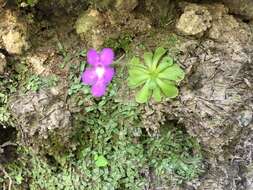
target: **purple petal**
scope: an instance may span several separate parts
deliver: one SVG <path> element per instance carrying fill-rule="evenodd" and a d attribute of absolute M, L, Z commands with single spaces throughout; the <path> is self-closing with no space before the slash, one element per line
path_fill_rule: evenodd
<path fill-rule="evenodd" d="M 87 62 L 91 65 L 95 65 L 99 62 L 100 58 L 98 53 L 95 51 L 97 50 L 91 49 L 87 52 Z"/>
<path fill-rule="evenodd" d="M 112 64 L 114 57 L 114 53 L 112 49 L 110 48 L 105 48 L 101 51 L 100 56 L 100 60 L 102 65 L 108 65 Z"/>
<path fill-rule="evenodd" d="M 106 85 L 102 82 L 104 81 L 96 81 L 98 82 L 94 84 L 91 89 L 92 95 L 95 97 L 100 97 L 104 95 L 106 91 Z"/>
<path fill-rule="evenodd" d="M 88 85 L 92 85 L 96 83 L 97 79 L 97 77 L 95 69 L 91 68 L 87 68 L 83 73 L 82 75 L 82 79 L 83 83 L 87 84 Z"/>
<path fill-rule="evenodd" d="M 111 81 L 115 73 L 114 69 L 110 67 L 106 67 L 105 69 L 104 78 L 104 82 L 105 84 L 109 84 Z"/>

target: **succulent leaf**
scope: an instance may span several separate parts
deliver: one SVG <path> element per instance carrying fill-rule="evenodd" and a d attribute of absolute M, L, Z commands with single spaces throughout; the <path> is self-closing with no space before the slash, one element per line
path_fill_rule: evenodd
<path fill-rule="evenodd" d="M 141 64 L 140 59 L 140 58 L 134 56 L 131 60 L 130 63 L 130 67 L 133 68 L 138 68 L 147 69 L 147 67 L 143 64 Z"/>
<path fill-rule="evenodd" d="M 178 90 L 176 86 L 171 82 L 167 80 L 162 80 L 158 78 L 156 81 L 158 85 L 161 89 L 165 96 L 171 98 L 175 98 L 178 94 Z"/>
<path fill-rule="evenodd" d="M 143 57 L 144 59 L 144 63 L 145 63 L 147 67 L 151 67 L 152 65 L 153 59 L 152 61 L 153 57 L 153 53 L 151 52 L 145 52 Z"/>
<path fill-rule="evenodd" d="M 173 59 L 171 57 L 167 56 L 165 56 L 161 61 L 157 67 L 156 71 L 158 72 L 156 73 L 159 73 L 166 69 L 167 68 L 173 65 Z"/>
<path fill-rule="evenodd" d="M 184 72 L 177 64 L 173 64 L 173 65 L 164 70 L 160 73 L 159 72 L 158 78 L 163 79 L 165 79 L 178 82 L 182 80 L 183 80 L 184 76 L 185 76 Z"/>
<path fill-rule="evenodd" d="M 166 50 L 164 48 L 160 47 L 158 48 L 157 48 L 154 54 L 153 59 L 152 67 L 155 68 L 156 68 L 157 65 L 162 56 L 166 53 Z"/>
<path fill-rule="evenodd" d="M 137 93 L 136 97 L 136 101 L 139 103 L 143 103 L 147 102 L 150 97 L 151 93 L 151 90 L 149 88 L 149 81 L 147 81 L 141 90 Z"/>
<path fill-rule="evenodd" d="M 149 79 L 149 75 L 144 72 L 140 69 L 132 69 L 134 70 L 129 70 L 129 73 L 130 77 L 128 79 L 128 85 L 133 88 L 135 88 L 141 85 L 147 80 Z"/>
<path fill-rule="evenodd" d="M 162 96 L 160 88 L 157 86 L 156 87 L 153 91 L 153 98 L 156 100 L 154 101 L 160 102 L 162 98 Z"/>

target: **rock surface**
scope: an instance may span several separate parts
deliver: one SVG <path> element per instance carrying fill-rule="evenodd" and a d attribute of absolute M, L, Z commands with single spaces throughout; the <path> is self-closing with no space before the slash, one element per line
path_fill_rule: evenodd
<path fill-rule="evenodd" d="M 185 35 L 189 35 L 196 36 L 194 35 L 201 36 L 202 36 L 207 29 L 211 27 L 211 23 L 212 19 L 211 15 L 207 8 L 203 6 L 195 4 L 190 4 L 185 7 L 184 12 L 179 19 L 179 20 L 177 23 L 176 27 L 179 32 L 185 34 Z"/>
<path fill-rule="evenodd" d="M 222 0 L 223 3 L 229 8 L 231 13 L 235 14 L 240 15 L 247 19 L 253 19 L 253 1 L 251 0 Z"/>
<path fill-rule="evenodd" d="M 138 0 L 116 0 L 115 5 L 115 9 L 119 11 L 124 11 L 129 12 L 133 10 L 138 4 Z"/>
<path fill-rule="evenodd" d="M 145 14 L 152 19 L 153 23 L 156 24 L 156 23 L 163 24 L 162 22 L 169 20 L 171 20 L 175 17 L 176 13 L 176 5 L 175 1 L 171 0 L 165 0 L 167 1 L 161 0 L 145 0 L 139 7 L 140 11 L 144 11 L 143 10 L 145 6 Z"/>
<path fill-rule="evenodd" d="M 90 9 L 80 15 L 76 22 L 75 26 L 77 34 L 79 34 L 82 40 L 86 41 L 88 46 L 93 46 L 91 47 L 99 49 L 104 45 L 105 41 L 111 38 L 117 38 L 123 34 L 128 34 L 129 36 L 133 35 L 137 35 L 145 32 L 151 28 L 150 20 L 144 17 L 142 18 L 135 18 L 135 15 L 122 11 L 109 11 L 101 14 L 98 10 Z"/>
<path fill-rule="evenodd" d="M 77 34 L 79 34 L 82 39 L 86 40 L 91 38 L 91 42 L 93 47 L 96 48 L 102 45 L 103 41 L 101 39 L 100 41 L 101 33 L 101 25 L 102 25 L 104 21 L 103 17 L 101 13 L 94 9 L 89 9 L 81 14 L 78 18 L 76 22 L 75 27 Z"/>
<path fill-rule="evenodd" d="M 2 43 L 5 49 L 11 54 L 22 54 L 23 51 L 28 49 L 29 48 L 29 44 L 27 40 L 28 36 L 27 31 L 27 27 L 25 23 L 26 22 L 22 22 L 18 19 L 18 15 L 14 12 L 10 10 L 1 13 L 0 24 L 0 41 L 2 41 Z"/>
<path fill-rule="evenodd" d="M 19 137 L 20 142 L 33 148 L 37 152 L 41 154 L 50 154 L 53 156 L 57 157 L 61 154 L 59 153 L 70 148 L 69 141 L 70 136 L 72 131 L 70 117 L 71 117 L 70 113 L 66 108 L 64 102 L 55 98 L 52 94 L 46 91 L 41 91 L 37 93 L 33 92 L 21 96 L 17 96 L 10 101 L 10 109 L 14 117 L 16 118 L 19 125 L 20 126 Z"/>

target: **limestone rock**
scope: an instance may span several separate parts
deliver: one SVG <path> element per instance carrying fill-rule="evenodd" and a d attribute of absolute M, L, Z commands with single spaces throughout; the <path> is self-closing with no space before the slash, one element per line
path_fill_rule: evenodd
<path fill-rule="evenodd" d="M 109 11 L 107 10 L 112 10 L 116 9 L 117 11 L 130 12 L 138 5 L 138 0 L 101 0 L 94 0 L 93 2 L 95 7 L 100 10 Z"/>
<path fill-rule="evenodd" d="M 120 11 L 124 11 L 129 12 L 133 10 L 138 4 L 138 0 L 116 0 L 115 5 L 116 10 Z"/>
<path fill-rule="evenodd" d="M 96 48 L 102 45 L 103 43 L 103 39 L 101 39 L 102 27 L 101 25 L 103 24 L 104 20 L 101 13 L 94 9 L 89 9 L 80 15 L 76 22 L 75 27 L 77 34 L 81 35 L 80 36 L 83 40 L 87 39 L 91 39 L 92 46 L 95 48 Z"/>
<path fill-rule="evenodd" d="M 175 1 L 171 0 L 150 0 L 145 0 L 144 4 L 145 8 L 145 13 L 152 19 L 154 23 L 160 23 L 164 21 L 165 20 L 169 20 L 173 18 L 176 14 L 176 8 L 175 10 L 176 5 Z M 143 9 L 143 6 L 140 6 L 141 9 Z"/>
<path fill-rule="evenodd" d="M 222 1 L 229 9 L 231 13 L 243 16 L 246 19 L 253 19 L 253 1 L 251 0 L 222 0 Z"/>
<path fill-rule="evenodd" d="M 3 12 L 0 21 L 0 41 L 2 41 L 4 48 L 11 54 L 22 54 L 23 51 L 28 49 L 29 48 L 29 44 L 27 40 L 28 36 L 27 31 L 27 27 L 25 22 L 18 19 L 18 15 L 10 10 Z"/>
<path fill-rule="evenodd" d="M 76 31 L 80 36 L 82 40 L 86 41 L 86 43 L 94 48 L 98 49 L 102 48 L 103 44 L 109 39 L 117 39 L 121 35 L 127 34 L 130 36 L 134 36 L 145 32 L 151 28 L 150 20 L 144 17 L 140 18 L 136 18 L 135 15 L 124 11 L 108 11 L 104 13 L 99 12 L 93 9 L 90 9 L 79 16 L 77 20 L 75 25 Z"/>
<path fill-rule="evenodd" d="M 0 75 L 4 73 L 4 69 L 6 65 L 6 61 L 5 57 L 1 52 L 0 54 Z"/>
<path fill-rule="evenodd" d="M 41 53 L 39 52 L 37 53 L 31 54 L 27 56 L 27 60 L 31 65 L 33 69 L 34 73 L 36 73 L 38 75 L 44 74 L 46 75 L 48 74 L 50 69 L 44 64 L 48 58 L 49 56 L 49 55 L 45 53 Z"/>
<path fill-rule="evenodd" d="M 228 15 L 226 14 L 221 17 L 223 18 L 216 19 L 213 21 L 212 26 L 208 33 L 209 37 L 212 39 L 219 41 L 227 42 L 236 40 L 237 41 L 246 43 L 247 42 L 250 40 L 252 35 L 250 31 L 250 27 L 246 24 L 236 19 L 231 15 Z"/>
<path fill-rule="evenodd" d="M 18 124 L 21 128 L 18 128 L 19 141 L 26 146 L 30 147 L 38 153 L 41 154 L 48 154 L 57 157 L 65 150 L 70 150 L 71 146 L 69 138 L 70 138 L 72 129 L 71 124 L 71 116 L 70 112 L 66 108 L 64 102 L 58 99 L 48 91 L 42 90 L 37 93 L 33 92 L 27 93 L 26 95 L 16 96 L 10 99 L 10 109 L 12 114 L 17 120 Z"/>
<path fill-rule="evenodd" d="M 2 36 L 4 45 L 7 51 L 12 54 L 21 54 L 23 50 L 28 48 L 28 45 L 24 36 L 19 32 L 15 30 L 10 30 L 6 35 Z"/>
<path fill-rule="evenodd" d="M 84 35 L 88 33 L 90 31 L 96 27 L 102 22 L 102 18 L 100 13 L 96 10 L 92 9 L 90 9 L 81 14 L 77 20 L 75 26 L 77 34 Z"/>
<path fill-rule="evenodd" d="M 185 35 L 196 36 L 202 36 L 207 29 L 211 27 L 212 16 L 211 15 L 207 8 L 203 6 L 194 4 L 190 4 L 185 7 L 184 12 L 179 19 L 176 26 L 177 30 Z"/>

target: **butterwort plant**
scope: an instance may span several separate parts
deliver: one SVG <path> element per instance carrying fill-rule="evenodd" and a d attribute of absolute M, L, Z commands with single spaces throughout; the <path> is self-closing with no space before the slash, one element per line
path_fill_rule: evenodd
<path fill-rule="evenodd" d="M 82 82 L 87 85 L 91 85 L 91 92 L 94 97 L 99 97 L 103 96 L 106 92 L 107 87 L 108 85 L 111 81 L 115 73 L 115 71 L 113 67 L 111 67 L 112 64 L 115 56 L 113 50 L 110 48 L 105 48 L 100 52 L 95 51 L 97 50 L 91 49 L 87 52 L 87 61 L 89 65 L 89 67 L 83 72 L 82 77 Z"/>
<path fill-rule="evenodd" d="M 155 50 L 155 53 L 149 52 L 145 52 L 142 60 L 137 57 L 133 57 L 130 62 L 129 66 L 129 70 L 128 84 L 130 88 L 140 88 L 140 91 L 137 93 L 135 98 L 138 103 L 144 103 L 148 101 L 152 96 L 156 102 L 160 102 L 163 97 L 171 98 L 175 98 L 179 94 L 177 86 L 180 81 L 184 79 L 185 74 L 178 64 L 175 64 L 172 58 L 165 53 L 167 52 L 164 48 L 160 47 Z"/>

